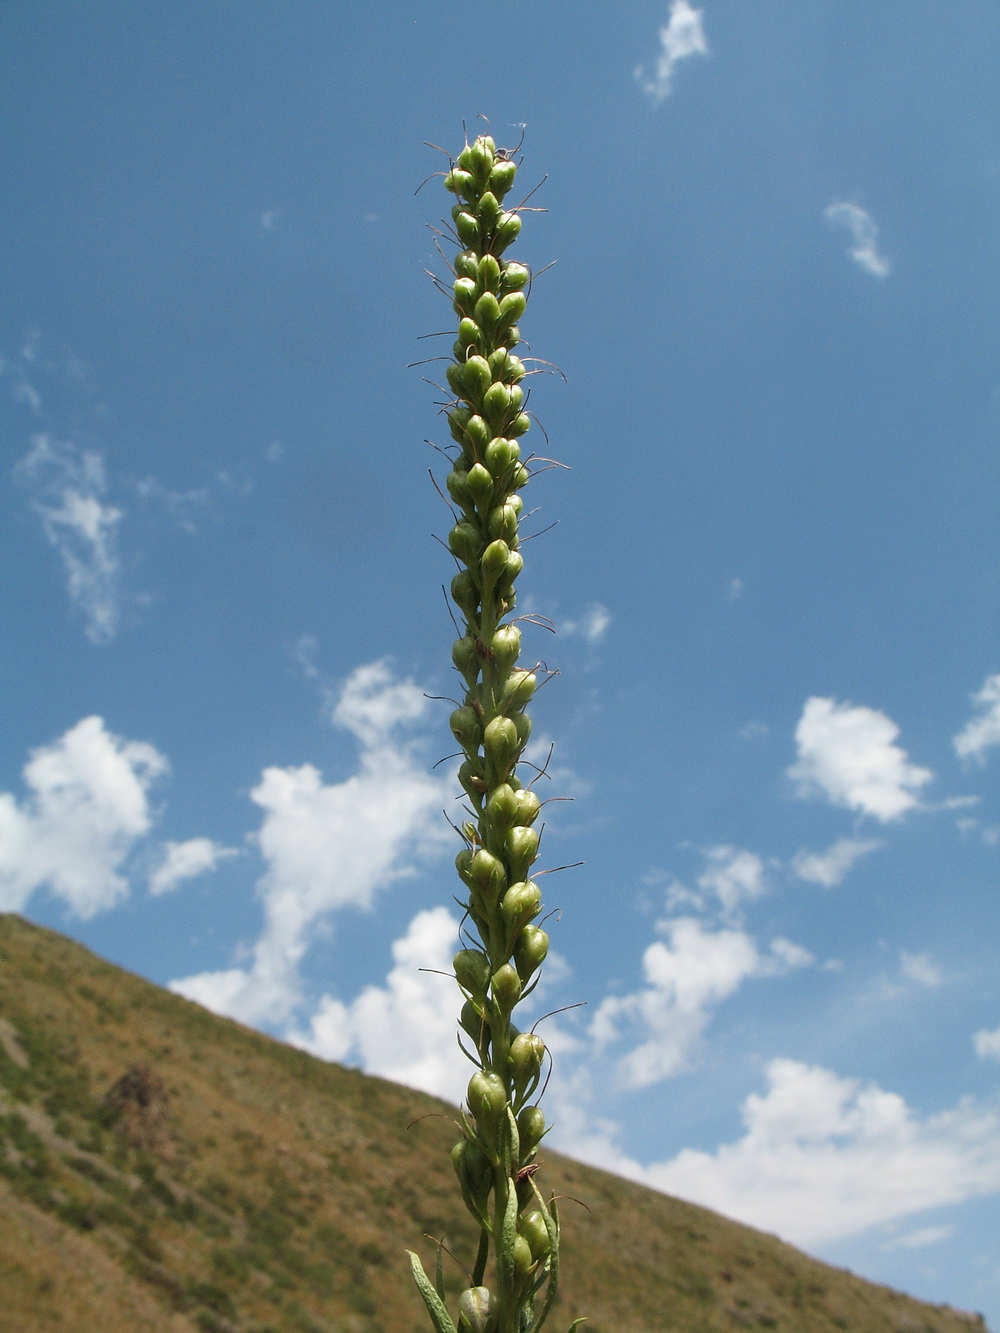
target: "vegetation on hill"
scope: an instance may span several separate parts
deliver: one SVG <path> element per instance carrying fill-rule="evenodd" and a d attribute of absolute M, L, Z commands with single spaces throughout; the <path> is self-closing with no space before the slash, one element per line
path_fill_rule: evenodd
<path fill-rule="evenodd" d="M 405 1250 L 421 1232 L 465 1253 L 478 1239 L 447 1167 L 455 1109 L 436 1099 L 317 1059 L 235 1024 L 98 959 L 81 946 L 9 914 L 0 919 L 0 1333 L 195 1333 L 408 1333 L 426 1319 L 416 1292 L 401 1280 Z M 566 1202 L 563 1260 L 568 1298 L 556 1312 L 564 1323 L 586 1309 L 591 1333 L 712 1333 L 744 1329 L 807 1333 L 971 1333 L 984 1326 L 978 1317 L 916 1301 L 815 1261 L 773 1238 L 689 1205 L 545 1151 L 540 1176 L 546 1188 L 582 1201 L 590 1212 Z M 466 1287 L 469 1274 L 446 1262 L 445 1283 L 451 1293 Z"/>

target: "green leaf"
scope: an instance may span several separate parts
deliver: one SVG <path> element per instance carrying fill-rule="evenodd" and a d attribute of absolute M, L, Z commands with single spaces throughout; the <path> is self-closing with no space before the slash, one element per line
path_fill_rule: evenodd
<path fill-rule="evenodd" d="M 407 1251 L 410 1259 L 414 1280 L 436 1329 L 437 1333 L 456 1333 L 455 1327 L 444 1303 L 426 1274 L 418 1255 L 411 1251 Z"/>

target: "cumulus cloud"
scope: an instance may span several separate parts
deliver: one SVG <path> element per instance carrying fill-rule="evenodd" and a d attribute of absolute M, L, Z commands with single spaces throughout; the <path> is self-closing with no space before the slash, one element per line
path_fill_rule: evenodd
<path fill-rule="evenodd" d="M 612 621 L 611 615 L 607 607 L 600 603 L 595 602 L 588 605 L 579 619 L 569 619 L 561 622 L 560 628 L 564 634 L 581 636 L 587 643 L 595 644 L 603 638 Z"/>
<path fill-rule="evenodd" d="M 853 243 L 849 250 L 850 256 L 856 263 L 874 276 L 881 278 L 887 277 L 891 270 L 890 262 L 878 252 L 878 227 L 868 212 L 854 203 L 839 201 L 827 206 L 824 215 L 830 224 L 845 227 L 851 235 Z"/>
<path fill-rule="evenodd" d="M 720 845 L 706 850 L 707 867 L 697 881 L 700 888 L 717 896 L 725 914 L 731 914 L 744 902 L 762 896 L 767 890 L 764 861 L 754 853 L 728 845 Z"/>
<path fill-rule="evenodd" d="M 966 1098 L 952 1110 L 921 1119 L 898 1094 L 791 1059 L 775 1059 L 766 1068 L 768 1091 L 749 1096 L 743 1106 L 744 1137 L 711 1153 L 687 1148 L 669 1161 L 624 1172 L 668 1192 L 702 1204 L 800 1245 L 811 1246 L 835 1241 L 925 1210 L 1000 1190 L 1000 1116 Z"/>
<path fill-rule="evenodd" d="M 929 954 L 923 953 L 910 953 L 904 950 L 900 955 L 900 968 L 903 976 L 908 980 L 933 989 L 942 983 L 942 976 L 940 968 L 933 960 Z"/>
<path fill-rule="evenodd" d="M 16 478 L 30 490 L 33 507 L 41 519 L 44 533 L 63 563 L 70 600 L 83 612 L 86 636 L 97 645 L 113 640 L 118 627 L 120 563 L 117 550 L 118 526 L 123 516 L 122 511 L 105 502 L 106 480 L 101 454 L 80 449 L 72 443 L 60 443 L 44 433 L 33 436 L 30 449 L 15 469 Z"/>
<path fill-rule="evenodd" d="M 981 1029 L 973 1036 L 973 1044 L 977 1055 L 984 1059 L 995 1059 L 1000 1061 L 1000 1027 L 994 1030 Z"/>
<path fill-rule="evenodd" d="M 895 743 L 900 729 L 886 714 L 871 708 L 813 696 L 806 703 L 795 733 L 799 761 L 787 771 L 803 796 L 819 793 L 834 803 L 886 822 L 897 818 L 919 804 L 917 792 L 934 776 L 930 770 L 911 764 L 906 752 Z"/>
<path fill-rule="evenodd" d="M 404 936 L 391 946 L 394 964 L 383 987 L 368 986 L 349 1004 L 325 994 L 309 1023 L 308 1031 L 289 1034 L 291 1042 L 327 1060 L 355 1060 L 367 1071 L 454 1101 L 461 1101 L 472 1068 L 459 1049 L 456 1041 L 458 1000 L 454 982 L 439 973 L 451 973 L 451 961 L 458 944 L 459 921 L 443 906 L 417 913 Z"/>
<path fill-rule="evenodd" d="M 653 75 L 648 76 L 643 66 L 636 67 L 635 76 L 643 90 L 655 104 L 663 101 L 671 92 L 674 71 L 678 63 L 695 55 L 708 55 L 709 51 L 702 24 L 703 11 L 695 9 L 685 0 L 672 0 L 668 23 L 659 30 L 661 48 Z"/>
<path fill-rule="evenodd" d="M 971 696 L 978 715 L 971 718 L 962 730 L 954 737 L 953 742 L 957 754 L 964 759 L 974 759 L 985 763 L 985 750 L 1000 744 L 1000 673 L 988 676 L 981 690 Z"/>
<path fill-rule="evenodd" d="M 659 924 L 667 939 L 654 941 L 646 950 L 642 961 L 646 985 L 629 995 L 607 997 L 599 1005 L 589 1032 L 599 1048 L 637 1033 L 641 1039 L 619 1063 L 619 1072 L 626 1086 L 647 1087 L 681 1071 L 710 1020 L 712 1009 L 735 992 L 746 979 L 779 975 L 814 961 L 806 950 L 783 939 L 775 940 L 769 953 L 762 955 L 753 939 L 741 929 L 709 929 L 693 917 L 678 917 Z"/>
<path fill-rule="evenodd" d="M 182 882 L 211 870 L 222 860 L 239 854 L 237 849 L 225 847 L 206 837 L 197 837 L 180 843 L 171 841 L 164 842 L 162 860 L 149 877 L 148 888 L 151 896 L 158 896 L 172 891 Z"/>
<path fill-rule="evenodd" d="M 810 852 L 803 849 L 792 860 L 792 870 L 802 880 L 830 889 L 840 883 L 858 860 L 876 850 L 883 845 L 880 840 L 868 839 L 842 838 L 820 852 Z"/>
<path fill-rule="evenodd" d="M 395 879 L 412 871 L 417 861 L 438 851 L 449 831 L 438 813 L 451 794 L 446 777 L 431 777 L 399 730 L 423 717 L 428 702 L 414 682 L 395 680 L 386 661 L 358 667 L 349 677 L 332 707 L 333 721 L 355 734 L 361 746 L 359 770 L 342 782 L 326 783 L 314 765 L 266 769 L 250 797 L 265 813 L 256 839 L 267 868 L 257 887 L 264 909 L 264 927 L 252 951 L 251 965 L 172 981 L 172 989 L 214 1010 L 247 1022 L 282 1023 L 290 1019 L 301 1000 L 298 967 L 315 926 L 340 909 L 370 907 L 377 893 Z"/>
<path fill-rule="evenodd" d="M 147 791 L 154 779 L 168 770 L 167 760 L 149 743 L 125 740 L 108 732 L 100 716 L 85 717 L 51 745 L 34 750 L 22 774 L 29 794 L 21 803 L 10 793 L 0 793 L 0 907 L 20 912 L 37 889 L 45 886 L 77 915 L 85 919 L 120 902 L 128 893 L 128 881 L 119 871 L 136 841 L 148 832 L 152 822 Z"/>

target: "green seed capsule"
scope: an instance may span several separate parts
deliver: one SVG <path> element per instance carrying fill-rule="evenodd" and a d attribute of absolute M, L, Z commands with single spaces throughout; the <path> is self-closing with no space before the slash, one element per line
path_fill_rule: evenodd
<path fill-rule="evenodd" d="M 459 571 L 451 581 L 451 596 L 459 608 L 469 620 L 474 620 L 479 606 L 479 594 L 474 581 L 468 571 Z"/>
<path fill-rule="evenodd" d="M 504 293 L 512 291 L 519 291 L 528 283 L 530 276 L 530 270 L 524 265 L 515 261 L 511 261 L 504 264 L 501 281 L 501 289 Z"/>
<path fill-rule="evenodd" d="M 475 710 L 467 706 L 462 706 L 452 712 L 450 719 L 450 728 L 461 746 L 467 750 L 475 749 L 479 744 L 483 734 L 480 720 Z"/>
<path fill-rule="evenodd" d="M 481 666 L 481 662 L 476 652 L 476 643 L 473 637 L 467 635 L 454 641 L 452 649 L 452 655 L 453 663 L 457 669 L 466 679 L 470 686 L 474 684 L 478 677 Z"/>
<path fill-rule="evenodd" d="M 468 492 L 477 506 L 485 506 L 492 499 L 494 487 L 494 480 L 487 468 L 481 463 L 477 463 L 468 471 L 466 481 Z"/>
<path fill-rule="evenodd" d="M 505 577 L 511 585 L 513 584 L 523 568 L 523 558 L 518 551 L 511 551 L 508 558 Z"/>
<path fill-rule="evenodd" d="M 499 254 L 516 240 L 521 228 L 521 219 L 515 212 L 501 212 L 495 228 L 495 236 L 493 248 L 494 253 Z M 459 234 L 461 238 L 461 228 Z"/>
<path fill-rule="evenodd" d="M 541 965 L 547 955 L 549 944 L 548 934 L 541 928 L 530 924 L 524 926 L 517 937 L 514 950 L 514 964 L 523 984 L 527 983 L 530 978 Z"/>
<path fill-rule="evenodd" d="M 500 306 L 495 295 L 491 291 L 486 291 L 477 299 L 474 310 L 474 316 L 478 325 L 488 332 L 494 330 L 500 322 L 501 314 Z"/>
<path fill-rule="evenodd" d="M 491 253 L 480 258 L 477 269 L 477 277 L 480 287 L 484 291 L 496 292 L 501 278 L 501 270 L 499 262 Z"/>
<path fill-rule="evenodd" d="M 502 706 L 506 709 L 520 709 L 526 706 L 533 696 L 537 685 L 537 676 L 532 672 L 525 670 L 519 670 L 511 673 L 502 693 Z"/>
<path fill-rule="evenodd" d="M 473 278 L 458 277 L 453 284 L 454 304 L 457 310 L 466 314 L 471 314 L 477 298 L 477 285 Z"/>
<path fill-rule="evenodd" d="M 526 298 L 523 292 L 515 291 L 504 296 L 499 304 L 500 317 L 497 322 L 504 327 L 508 327 L 516 323 L 523 313 L 526 307 Z"/>
<path fill-rule="evenodd" d="M 471 409 L 464 405 L 457 405 L 449 410 L 447 417 L 452 437 L 459 443 L 464 445 L 467 438 L 466 434 L 467 424 L 472 414 Z"/>
<path fill-rule="evenodd" d="M 445 177 L 445 186 L 453 193 L 467 197 L 474 193 L 474 186 L 472 176 L 467 172 L 459 168 L 452 171 Z"/>
<path fill-rule="evenodd" d="M 475 249 L 464 249 L 457 254 L 453 262 L 453 266 L 456 276 L 475 279 L 478 272 L 479 257 Z"/>
<path fill-rule="evenodd" d="M 495 540 L 487 546 L 481 557 L 481 567 L 484 586 L 484 593 L 495 584 L 500 577 L 505 574 L 510 553 L 508 546 L 503 540 Z"/>
<path fill-rule="evenodd" d="M 506 883 L 506 875 L 503 864 L 497 857 L 483 848 L 474 853 L 469 868 L 469 881 L 471 886 L 477 889 L 487 898 L 495 899 L 502 893 Z"/>
<path fill-rule="evenodd" d="M 485 392 L 483 396 L 483 413 L 494 434 L 499 435 L 506 419 L 512 408 L 512 395 L 515 391 L 503 383 L 492 383 Z"/>
<path fill-rule="evenodd" d="M 490 646 L 496 668 L 501 672 L 506 672 L 513 666 L 519 656 L 521 640 L 521 633 L 518 627 L 514 625 L 507 625 L 499 628 L 493 636 Z"/>
<path fill-rule="evenodd" d="M 506 962 L 494 973 L 491 982 L 491 990 L 494 1000 L 503 1014 L 509 1014 L 520 998 L 522 986 L 514 966 Z"/>
<path fill-rule="evenodd" d="M 492 230 L 500 217 L 502 212 L 499 202 L 488 189 L 482 195 L 479 201 L 478 212 L 482 226 L 487 229 Z"/>
<path fill-rule="evenodd" d="M 507 783 L 501 783 L 491 792 L 486 803 L 486 814 L 492 829 L 501 835 L 514 825 L 518 809 L 518 793 Z"/>
<path fill-rule="evenodd" d="M 510 544 L 517 535 L 518 525 L 518 513 L 510 503 L 496 506 L 490 511 L 488 523 L 489 535 L 495 539 L 499 538 Z"/>
<path fill-rule="evenodd" d="M 506 1093 L 502 1079 L 495 1072 L 480 1070 L 475 1073 L 470 1080 L 467 1091 L 467 1102 L 470 1110 L 481 1129 L 495 1129 L 506 1112 Z"/>
<path fill-rule="evenodd" d="M 522 1033 L 515 1038 L 510 1047 L 510 1060 L 512 1068 L 515 1088 L 520 1095 L 533 1081 L 537 1081 L 540 1072 L 546 1049 L 542 1037 L 531 1033 Z"/>
<path fill-rule="evenodd" d="M 470 999 L 463 1006 L 460 1016 L 460 1026 L 472 1039 L 478 1048 L 490 1039 L 490 1028 L 481 1002 Z"/>
<path fill-rule="evenodd" d="M 488 723 L 483 734 L 483 746 L 487 758 L 500 775 L 505 777 L 521 747 L 517 722 L 509 717 L 496 717 Z"/>
<path fill-rule="evenodd" d="M 546 1122 L 544 1113 L 539 1106 L 525 1106 L 517 1116 L 522 1161 L 527 1161 L 538 1145 L 546 1131 Z"/>
<path fill-rule="evenodd" d="M 536 1261 L 547 1257 L 551 1250 L 551 1243 L 543 1215 L 538 1210 L 534 1210 L 521 1218 L 518 1225 L 520 1233 L 528 1243 L 533 1257 Z"/>
<path fill-rule="evenodd" d="M 521 340 L 519 326 L 515 324 L 511 326 L 503 336 L 503 341 L 507 348 L 511 349 L 517 345 Z"/>
<path fill-rule="evenodd" d="M 467 847 L 461 850 L 456 854 L 455 861 L 455 866 L 460 878 L 467 883 L 469 875 L 473 853 L 471 849 Z"/>
<path fill-rule="evenodd" d="M 460 1294 L 458 1305 L 459 1315 L 459 1333 L 494 1333 L 497 1326 L 498 1308 L 496 1300 L 487 1287 L 470 1287 Z"/>
<path fill-rule="evenodd" d="M 499 480 L 504 479 L 519 459 L 520 449 L 516 442 L 506 438 L 498 436 L 497 438 L 491 438 L 485 449 L 483 456 L 484 463 L 493 476 Z"/>
<path fill-rule="evenodd" d="M 459 780 L 465 791 L 472 797 L 481 796 L 488 791 L 488 786 L 485 780 L 485 772 L 480 762 L 467 759 L 461 765 L 459 771 Z"/>
<path fill-rule="evenodd" d="M 523 1286 L 528 1280 L 531 1274 L 533 1263 L 533 1259 L 529 1243 L 521 1236 L 517 1234 L 513 1248 L 513 1266 L 515 1283 L 519 1286 Z"/>
<path fill-rule="evenodd" d="M 532 729 L 532 721 L 529 715 L 523 713 L 519 713 L 514 715 L 512 719 L 515 725 L 515 729 L 517 734 L 519 747 L 522 748 L 528 743 Z"/>
<path fill-rule="evenodd" d="M 487 183 L 494 164 L 494 153 L 491 142 L 484 137 L 480 137 L 460 156 L 459 162 L 471 175 L 480 189 Z M 462 162 L 462 156 L 467 156 L 466 161 Z"/>
<path fill-rule="evenodd" d="M 478 413 L 472 413 L 467 420 L 465 427 L 465 438 L 478 456 L 486 449 L 492 439 L 492 435 L 484 419 Z"/>
<path fill-rule="evenodd" d="M 461 380 L 461 395 L 471 402 L 477 405 L 490 386 L 492 379 L 488 363 L 482 356 L 472 355 L 462 365 L 455 368 L 460 372 Z M 449 374 L 449 383 L 453 382 Z"/>
<path fill-rule="evenodd" d="M 470 510 L 475 506 L 468 489 L 468 473 L 459 469 L 455 469 L 446 477 L 446 485 L 452 499 L 463 509 Z"/>
<path fill-rule="evenodd" d="M 462 357 L 464 360 L 465 350 L 470 346 L 480 347 L 482 339 L 482 331 L 476 322 L 466 316 L 460 320 L 458 328 L 458 339 L 459 345 L 462 349 Z"/>
<path fill-rule="evenodd" d="M 541 891 L 534 881 L 522 881 L 511 885 L 501 900 L 501 911 L 509 933 L 519 934 L 522 930 L 541 909 L 542 901 Z"/>
<path fill-rule="evenodd" d="M 449 534 L 449 544 L 450 548 L 457 558 L 467 564 L 472 564 L 478 557 L 483 548 L 483 540 L 476 525 L 467 521 L 462 521 L 453 528 Z"/>
<path fill-rule="evenodd" d="M 531 423 L 530 418 L 527 413 L 520 412 L 508 426 L 507 431 L 508 436 L 513 437 L 518 437 L 526 433 L 530 428 Z M 528 477 L 526 474 L 524 481 L 520 484 L 526 484 Z"/>
<path fill-rule="evenodd" d="M 464 210 L 459 212 L 454 220 L 456 231 L 461 242 L 467 246 L 471 246 L 479 240 L 480 232 L 478 221 L 474 215 Z"/>
<path fill-rule="evenodd" d="M 513 184 L 517 168 L 514 162 L 507 160 L 503 160 L 496 163 L 491 172 L 488 181 L 489 188 L 499 200 L 509 191 Z"/>

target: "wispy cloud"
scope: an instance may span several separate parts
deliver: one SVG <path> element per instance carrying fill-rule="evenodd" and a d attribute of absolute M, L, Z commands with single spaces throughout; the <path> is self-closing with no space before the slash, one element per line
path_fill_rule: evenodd
<path fill-rule="evenodd" d="M 559 628 L 565 635 L 575 635 L 581 637 L 589 644 L 595 644 L 603 638 L 613 619 L 607 607 L 600 603 L 595 602 L 588 605 L 580 617 L 573 619 L 566 619 L 560 622 Z"/>
<path fill-rule="evenodd" d="M 32 506 L 40 518 L 46 538 L 60 556 L 66 575 L 69 598 L 83 613 L 87 637 L 97 645 L 113 640 L 119 624 L 119 588 L 120 562 L 117 548 L 118 528 L 124 513 L 104 500 L 107 488 L 102 456 L 98 452 L 82 450 L 72 443 L 60 443 L 46 434 L 34 435 L 28 452 L 15 469 L 15 477 L 29 490 Z"/>
<path fill-rule="evenodd" d="M 1000 673 L 987 677 L 981 690 L 971 696 L 977 713 L 953 739 L 954 748 L 962 759 L 974 759 L 984 763 L 986 750 L 1000 744 Z"/>
<path fill-rule="evenodd" d="M 900 969 L 904 978 L 919 985 L 931 988 L 935 988 L 941 985 L 943 977 L 940 968 L 928 953 L 910 953 L 904 950 L 900 953 Z"/>
<path fill-rule="evenodd" d="M 828 206 L 824 212 L 825 218 L 833 225 L 846 227 L 854 241 L 848 253 L 857 264 L 875 277 L 884 278 L 891 272 L 891 264 L 878 250 L 878 228 L 871 216 L 865 209 L 851 202 L 839 201 Z"/>
<path fill-rule="evenodd" d="M 818 793 L 834 803 L 887 822 L 919 805 L 918 791 L 934 777 L 931 771 L 911 763 L 905 751 L 895 743 L 900 729 L 886 714 L 868 707 L 838 702 L 832 698 L 811 697 L 806 703 L 795 733 L 799 761 L 787 771 L 804 797 Z"/>
<path fill-rule="evenodd" d="M 148 888 L 151 896 L 159 896 L 172 891 L 184 881 L 196 877 L 213 869 L 222 860 L 239 855 L 238 849 L 225 847 L 206 837 L 197 837 L 181 842 L 168 841 L 164 844 L 161 860 L 149 877 Z"/>
<path fill-rule="evenodd" d="M 659 30 L 661 48 L 653 74 L 649 76 L 642 65 L 636 68 L 635 76 L 643 90 L 654 103 L 660 103 L 671 93 L 673 74 L 678 63 L 695 55 L 708 55 L 709 51 L 702 24 L 703 10 L 694 9 L 686 0 L 672 0 L 668 23 Z"/>
<path fill-rule="evenodd" d="M 119 871 L 134 845 L 152 827 L 148 790 L 154 779 L 168 771 L 167 759 L 148 743 L 125 740 L 108 732 L 101 717 L 94 716 L 83 719 L 52 744 L 34 751 L 23 772 L 29 795 L 20 803 L 10 793 L 0 793 L 0 905 L 6 910 L 22 911 L 35 891 L 45 886 L 78 916 L 88 918 L 119 903 L 128 893 L 128 881 Z"/>
<path fill-rule="evenodd" d="M 1000 1027 L 994 1030 L 981 1029 L 973 1036 L 973 1044 L 977 1055 L 984 1059 L 994 1059 L 1000 1061 Z"/>
<path fill-rule="evenodd" d="M 797 877 L 807 882 L 818 884 L 825 888 L 831 888 L 840 883 L 858 860 L 883 846 L 880 840 L 870 839 L 842 838 L 820 852 L 799 851 L 792 859 L 792 868 Z"/>
<path fill-rule="evenodd" d="M 367 908 L 389 883 L 410 871 L 416 861 L 440 851 L 448 828 L 436 815 L 452 794 L 448 777 L 430 777 L 400 732 L 424 716 L 429 701 L 412 681 L 396 679 L 385 661 L 358 667 L 346 681 L 331 708 L 333 721 L 354 734 L 361 746 L 359 769 L 342 782 L 326 783 L 314 765 L 266 769 L 250 797 L 265 813 L 256 841 L 268 868 L 257 886 L 264 905 L 264 927 L 253 949 L 251 966 L 201 974 L 171 982 L 173 989 L 211 1009 L 248 1022 L 279 1024 L 291 1021 L 300 1001 L 299 965 L 316 925 L 344 907 Z"/>

